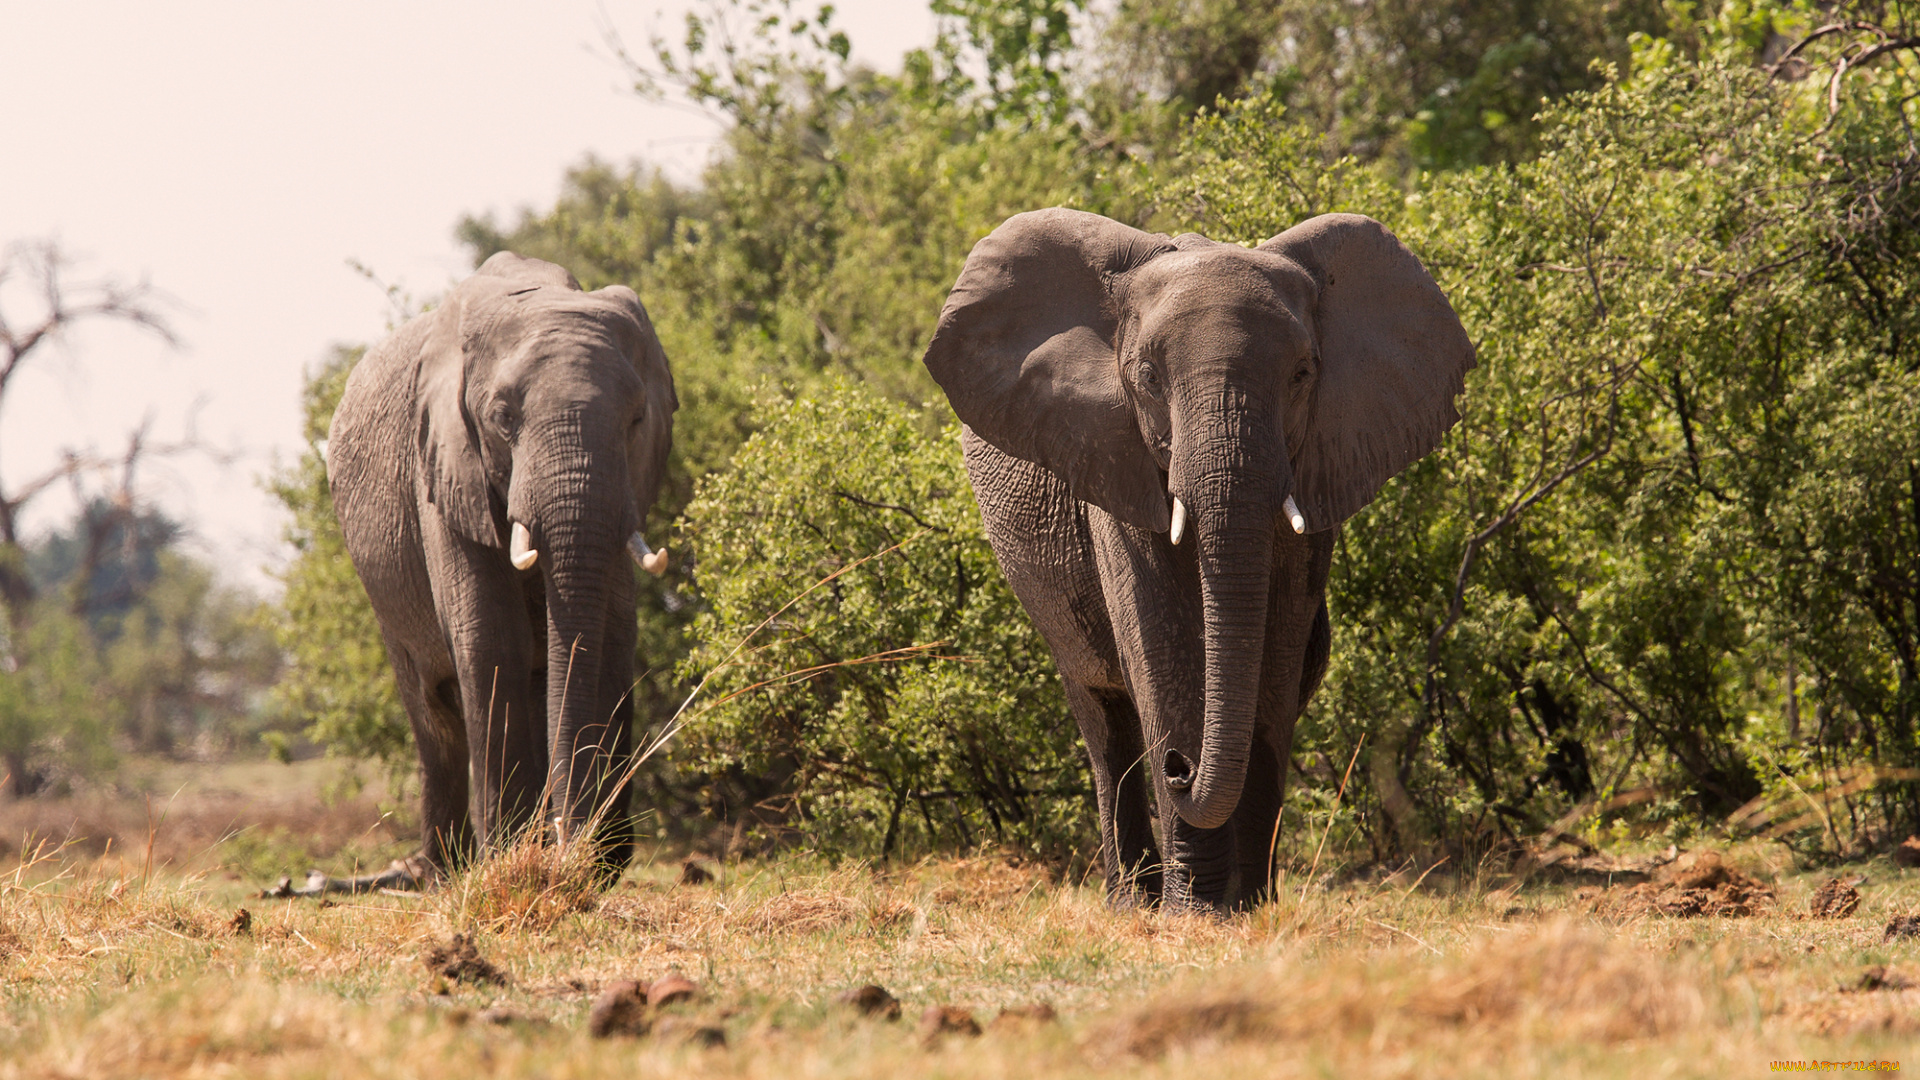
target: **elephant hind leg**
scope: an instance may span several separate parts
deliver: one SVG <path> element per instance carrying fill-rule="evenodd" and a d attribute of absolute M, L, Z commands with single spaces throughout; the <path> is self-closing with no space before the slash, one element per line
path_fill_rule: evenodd
<path fill-rule="evenodd" d="M 1089 753 L 1101 834 L 1101 854 L 1109 903 L 1118 908 L 1157 905 L 1163 886 L 1161 859 L 1154 838 L 1148 788 L 1144 769 L 1140 719 L 1131 701 L 1123 692 L 1094 690 L 1075 680 L 1062 677 L 1069 705 L 1077 720 Z"/>
<path fill-rule="evenodd" d="M 335 878 L 317 869 L 310 871 L 305 884 L 295 888 L 287 878 L 262 895 L 275 897 L 318 896 L 334 893 L 354 894 L 390 888 L 413 890 L 431 884 L 447 870 L 467 860 L 473 849 L 473 833 L 468 814 L 469 787 L 466 734 L 459 710 L 458 693 L 451 678 L 429 687 L 412 656 L 389 641 L 389 655 L 412 730 L 421 766 L 423 820 L 421 849 L 406 858 L 394 860 L 386 869 L 377 873 Z"/>
<path fill-rule="evenodd" d="M 464 862 L 473 852 L 474 836 L 469 815 L 469 748 L 465 725 L 460 712 L 457 686 L 450 677 L 430 688 L 413 671 L 397 671 L 421 764 L 422 804 L 422 852 L 435 867 L 448 868 Z"/>

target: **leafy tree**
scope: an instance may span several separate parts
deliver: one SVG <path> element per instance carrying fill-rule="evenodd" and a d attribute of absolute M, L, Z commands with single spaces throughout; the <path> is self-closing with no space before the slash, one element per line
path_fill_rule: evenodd
<path fill-rule="evenodd" d="M 1600 84 L 1593 62 L 1626 64 L 1634 35 L 1658 35 L 1667 27 L 1667 7 L 1656 0 L 1516 0 L 1506 3 L 1410 0 L 1259 0 L 1250 4 L 1213 0 L 1121 0 L 1104 30 L 1104 51 L 1090 95 L 1102 124 L 1122 139 L 1139 139 L 1149 151 L 1172 148 L 1178 120 L 1227 99 L 1270 93 L 1322 139 L 1315 157 L 1329 162 L 1349 153 L 1366 160 L 1388 157 L 1397 167 L 1451 168 L 1531 157 L 1540 129 L 1535 118 L 1543 103 Z"/>
<path fill-rule="evenodd" d="M 695 648 L 682 673 L 702 688 L 674 743 L 674 756 L 696 771 L 757 783 L 757 821 L 798 830 L 825 850 L 890 856 L 988 842 L 1058 853 L 1081 841 L 1088 784 L 1074 730 L 1047 653 L 999 573 L 960 461 L 957 427 L 929 437 L 924 417 L 861 388 L 844 384 L 825 396 L 780 403 L 726 471 L 703 481 L 686 517 L 709 610 L 694 623 Z"/>

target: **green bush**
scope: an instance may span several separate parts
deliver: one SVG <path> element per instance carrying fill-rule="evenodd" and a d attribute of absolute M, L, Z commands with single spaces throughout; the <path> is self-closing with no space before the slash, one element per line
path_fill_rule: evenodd
<path fill-rule="evenodd" d="M 35 794 L 49 780 L 101 773 L 112 767 L 114 755 L 106 725 L 100 719 L 104 695 L 100 686 L 101 664 L 84 622 L 54 603 L 43 601 L 15 614 L 0 608 L 0 792 L 15 798 Z"/>
<path fill-rule="evenodd" d="M 285 589 L 276 636 L 288 659 L 284 674 L 274 691 L 278 702 L 291 715 L 308 718 L 307 734 L 334 754 L 378 760 L 397 777 L 413 768 L 411 734 L 372 608 L 353 567 L 332 506 L 323 447 L 334 412 L 351 371 L 365 349 L 341 347 L 306 382 L 303 393 L 304 435 L 308 446 L 297 463 L 275 474 L 269 488 L 293 516 L 285 534 L 296 555 L 281 576 Z"/>
<path fill-rule="evenodd" d="M 1083 841 L 1089 783 L 1050 657 L 999 573 L 963 468 L 955 426 L 929 436 L 927 416 L 858 387 L 841 385 L 824 397 L 764 404 L 765 427 L 748 441 L 727 470 L 702 482 L 682 524 L 697 557 L 695 574 L 709 608 L 694 624 L 695 648 L 681 672 L 706 681 L 683 718 L 673 752 L 684 767 L 747 782 L 762 780 L 754 821 L 797 831 L 826 851 L 887 857 L 988 843 L 1059 855 Z"/>

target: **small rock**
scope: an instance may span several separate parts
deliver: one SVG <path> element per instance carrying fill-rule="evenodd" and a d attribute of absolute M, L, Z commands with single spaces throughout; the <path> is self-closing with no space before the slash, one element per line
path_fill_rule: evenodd
<path fill-rule="evenodd" d="M 684 861 L 679 881 L 683 885 L 696 886 L 706 884 L 714 880 L 715 875 L 692 858 Z"/>
<path fill-rule="evenodd" d="M 597 997 L 590 1008 L 588 1020 L 588 1032 L 595 1038 L 606 1038 L 616 1035 L 645 1035 L 648 1029 L 647 995 L 636 982 L 628 980 L 612 983 Z"/>
<path fill-rule="evenodd" d="M 1908 868 L 1920 868 L 1920 836 L 1911 836 L 1892 851 L 1892 861 L 1898 866 Z"/>
<path fill-rule="evenodd" d="M 982 1029 L 969 1010 L 961 1007 L 932 1005 L 923 1012 L 919 1022 L 918 1035 L 923 1045 L 931 1045 L 947 1035 L 961 1035 L 976 1037 L 982 1034 Z"/>
<path fill-rule="evenodd" d="M 654 1026 L 653 1033 L 656 1038 L 704 1048 L 721 1048 L 727 1046 L 727 1038 L 724 1029 L 717 1025 L 685 1017 L 664 1017 Z"/>
<path fill-rule="evenodd" d="M 1837 877 L 1828 881 L 1817 890 L 1811 899 L 1809 909 L 1811 917 L 1821 919 L 1837 919 L 1850 917 L 1858 908 L 1862 897 L 1856 887 L 1864 878 L 1848 883 Z"/>
<path fill-rule="evenodd" d="M 252 917 L 249 910 L 243 907 L 238 909 L 227 925 L 227 933 L 238 936 L 247 936 L 252 934 Z"/>
<path fill-rule="evenodd" d="M 887 1020 L 896 1020 L 900 1017 L 902 1008 L 900 1001 L 878 984 L 868 984 L 843 992 L 834 999 L 837 1003 L 850 1006 L 866 1016 L 878 1016 Z"/>
<path fill-rule="evenodd" d="M 1058 1019 L 1058 1013 L 1051 1004 L 1044 1002 L 1005 1007 L 988 1026 L 988 1030 L 999 1032 L 1023 1030 L 1056 1023 Z"/>
<path fill-rule="evenodd" d="M 699 987 L 693 982 L 674 972 L 653 982 L 646 994 L 646 1002 L 656 1008 L 680 1002 L 695 1000 L 699 995 Z"/>
<path fill-rule="evenodd" d="M 1885 927 L 1884 939 L 1888 941 L 1920 937 L 1920 913 L 1912 913 L 1893 917 Z"/>

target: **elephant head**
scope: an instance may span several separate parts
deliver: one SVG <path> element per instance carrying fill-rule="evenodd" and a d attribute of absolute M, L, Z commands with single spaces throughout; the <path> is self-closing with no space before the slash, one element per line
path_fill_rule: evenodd
<path fill-rule="evenodd" d="M 640 530 L 664 473 L 677 401 L 667 360 L 636 293 L 620 285 L 585 293 L 566 270 L 549 263 L 501 251 L 453 291 L 431 317 L 418 369 L 414 396 L 421 484 L 448 530 L 489 549 L 522 574 L 542 576 L 546 601 L 550 785 L 568 828 L 588 819 L 605 780 L 607 728 L 616 703 L 599 699 L 604 637 L 611 619 L 632 618 L 630 605 L 621 612 L 613 584 L 627 554 L 659 573 L 666 555 L 648 550 Z"/>
<path fill-rule="evenodd" d="M 1452 401 L 1473 361 L 1473 348 L 1446 298 L 1415 257 L 1382 224 L 1346 213 L 1313 218 L 1251 249 L 1190 235 L 1167 239 L 1089 213 L 1055 208 L 1015 216 L 974 247 L 945 307 L 924 362 L 974 434 L 1007 454 L 1042 465 L 1063 480 L 1075 496 L 1135 530 L 1166 535 L 1159 543 L 1195 545 L 1204 629 L 1204 699 L 1177 713 L 1151 753 L 1159 792 L 1191 827 L 1223 825 L 1238 802 L 1248 764 L 1258 691 L 1276 527 L 1311 533 L 1333 528 L 1366 504 L 1390 477 L 1435 446 L 1457 417 Z"/>

